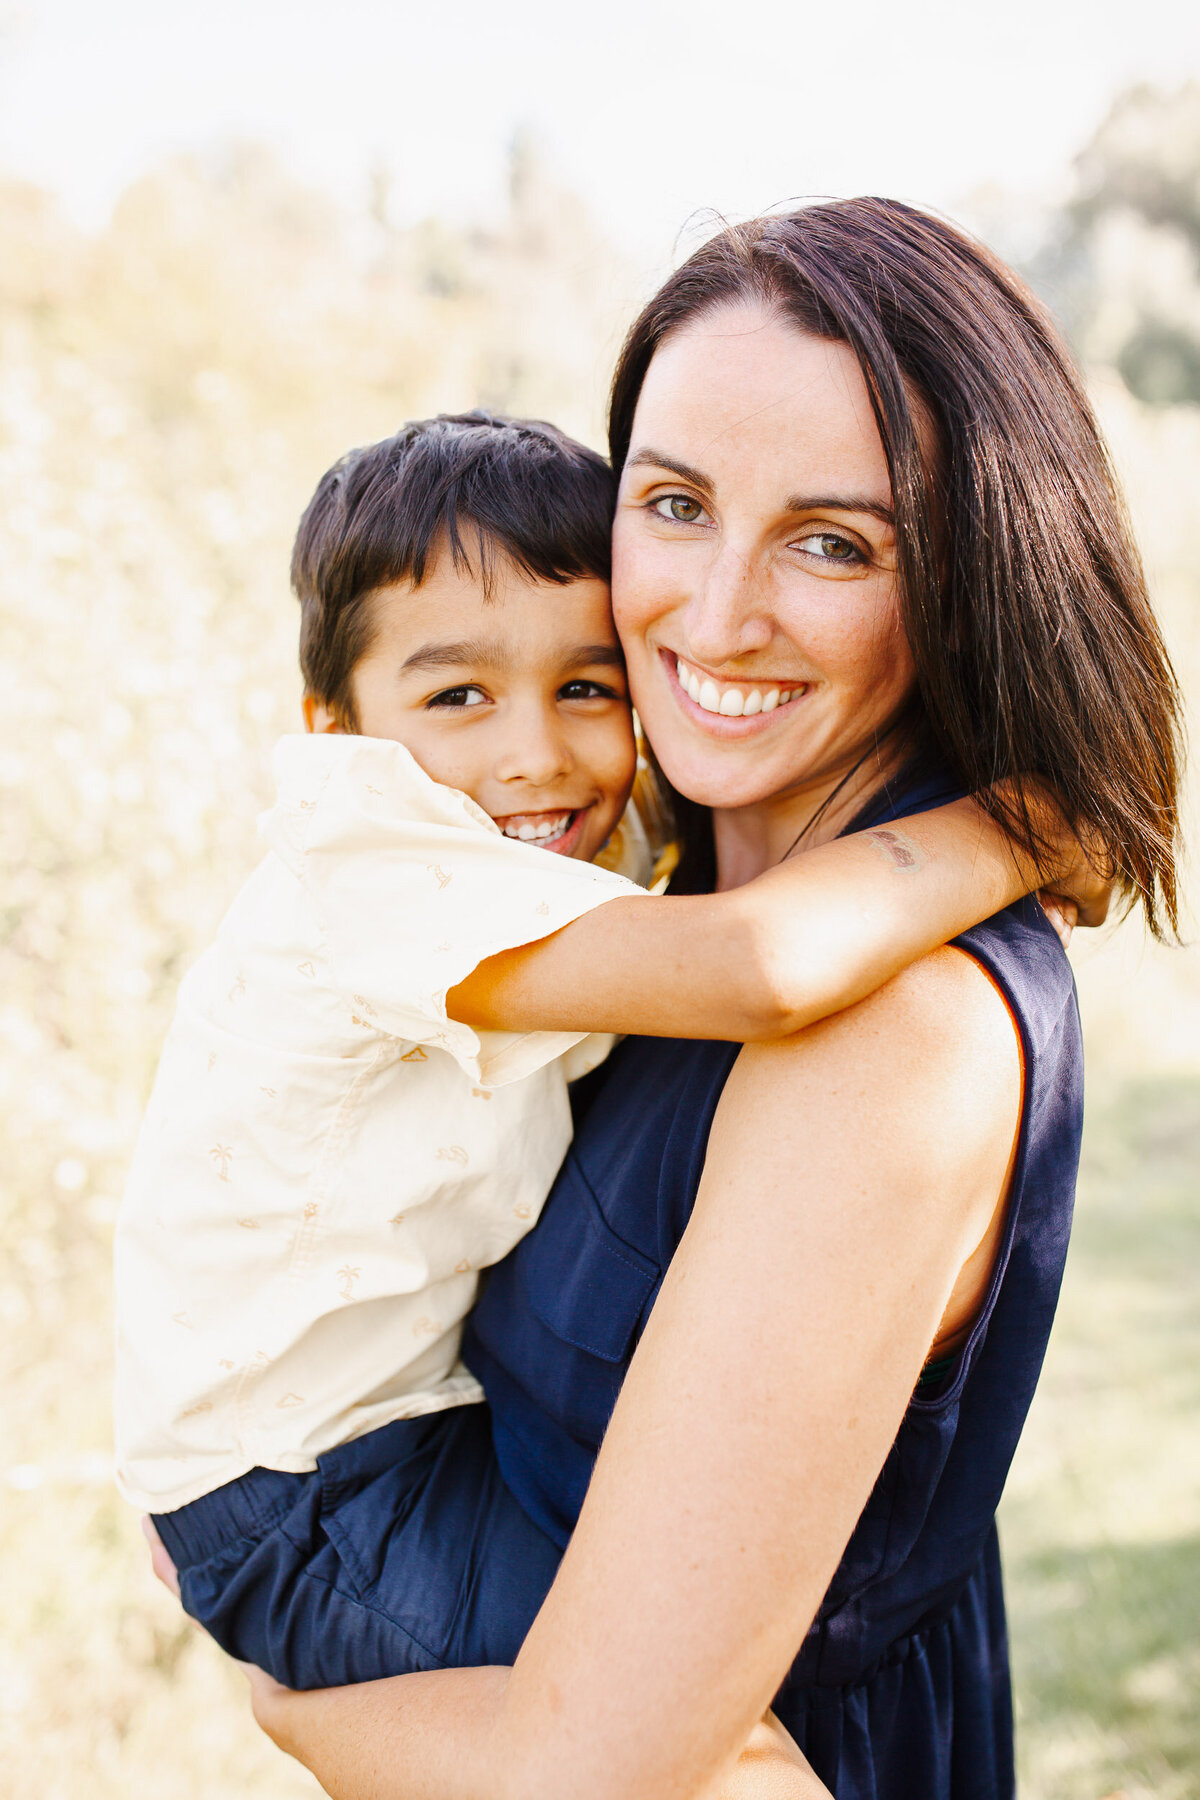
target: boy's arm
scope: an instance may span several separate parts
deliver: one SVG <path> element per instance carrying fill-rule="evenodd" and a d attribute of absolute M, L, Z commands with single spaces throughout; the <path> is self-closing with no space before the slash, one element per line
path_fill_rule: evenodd
<path fill-rule="evenodd" d="M 839 839 L 780 864 L 739 889 L 716 895 L 616 898 L 537 943 L 488 958 L 446 996 L 449 1016 L 478 1029 L 593 1031 L 751 1042 L 788 1035 L 865 997 L 911 963 L 1041 885 L 1050 875 L 1074 898 L 1098 898 L 1105 888 L 1075 844 L 1053 871 L 1037 867 L 973 800 L 965 800 Z"/>

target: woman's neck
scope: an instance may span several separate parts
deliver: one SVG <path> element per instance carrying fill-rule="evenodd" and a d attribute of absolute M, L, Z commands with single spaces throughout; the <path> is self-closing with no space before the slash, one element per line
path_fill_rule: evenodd
<path fill-rule="evenodd" d="M 858 762 L 839 768 L 811 784 L 802 785 L 754 805 L 712 810 L 718 892 L 740 886 L 783 860 L 794 847 L 813 848 L 836 837 L 872 796 L 900 768 L 906 747 L 883 742 Z"/>

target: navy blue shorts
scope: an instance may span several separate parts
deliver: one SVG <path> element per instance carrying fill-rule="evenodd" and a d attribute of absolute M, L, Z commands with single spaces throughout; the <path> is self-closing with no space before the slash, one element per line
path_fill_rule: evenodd
<path fill-rule="evenodd" d="M 296 1475 L 258 1469 L 176 1511 L 155 1517 L 155 1525 L 178 1570 L 184 1607 L 231 1655 L 258 1665 L 292 1688 L 322 1687 L 441 1667 L 512 1663 L 554 1577 L 562 1552 L 526 1515 L 499 1476 L 487 1405 L 473 1404 L 389 1425 L 319 1457 L 316 1473 Z"/>

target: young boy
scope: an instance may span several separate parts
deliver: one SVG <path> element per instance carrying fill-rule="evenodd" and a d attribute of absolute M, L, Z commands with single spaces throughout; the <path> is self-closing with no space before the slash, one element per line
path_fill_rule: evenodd
<path fill-rule="evenodd" d="M 183 984 L 131 1175 L 117 1244 L 118 1478 L 126 1497 L 151 1514 L 179 1573 L 184 1603 L 229 1650 L 298 1687 L 422 1666 L 374 1597 L 371 1646 L 350 1661 L 325 1608 L 337 1542 L 322 1458 L 369 1433 L 483 1398 L 457 1349 L 479 1276 L 533 1226 L 571 1135 L 566 1079 L 604 1056 L 609 1040 L 582 1040 L 587 1028 L 743 1039 L 785 1032 L 860 997 L 903 965 L 1034 886 L 1002 835 L 969 802 L 811 853 L 728 895 L 655 900 L 626 878 L 651 879 L 651 846 L 627 803 L 638 762 L 607 584 L 612 477 L 603 461 L 548 426 L 470 415 L 424 422 L 344 459 L 323 478 L 301 524 L 294 557 L 308 736 L 283 739 L 275 755 L 279 799 L 261 823 L 269 852 Z M 613 905 L 613 953 L 544 1009 L 547 1030 L 474 1032 L 446 1001 L 483 961 L 548 938 Z M 323 1524 L 307 1550 L 280 1521 L 279 1490 L 312 1492 Z"/>

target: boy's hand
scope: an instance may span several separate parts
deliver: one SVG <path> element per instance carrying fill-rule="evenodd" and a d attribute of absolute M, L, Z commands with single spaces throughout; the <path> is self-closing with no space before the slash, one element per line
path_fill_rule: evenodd
<path fill-rule="evenodd" d="M 1099 857 L 1094 863 L 1086 854 L 1083 846 L 1074 839 L 1073 849 L 1067 856 L 1061 872 L 1056 872 L 1052 889 L 1045 890 L 1039 895 L 1052 921 L 1062 933 L 1051 906 L 1057 907 L 1061 913 L 1071 908 L 1075 915 L 1068 926 L 1067 933 L 1069 938 L 1071 923 L 1090 927 L 1101 925 L 1107 917 L 1114 886 L 1111 872 Z"/>
<path fill-rule="evenodd" d="M 1089 861 L 1079 843 L 1073 839 L 1074 850 L 1061 874 L 1056 875 L 1053 888 L 1041 889 L 1036 896 L 1065 949 L 1069 945 L 1075 925 L 1094 927 L 1105 923 L 1114 888 L 1110 874 Z"/>
<path fill-rule="evenodd" d="M 1114 887 L 1113 873 L 1103 845 L 1092 835 L 1081 839 L 1066 823 L 1053 792 L 1038 780 L 1024 783 L 1023 805 L 1046 849 L 1041 868 L 1047 882 L 1037 896 L 1065 947 L 1076 924 L 1092 927 L 1105 923 Z M 1015 782 L 998 781 L 993 791 L 1006 807 L 1015 805 L 1020 797 Z"/>
<path fill-rule="evenodd" d="M 1058 894 L 1044 890 L 1037 893 L 1037 899 L 1065 949 L 1069 946 L 1074 929 L 1078 921 L 1079 910 L 1076 902 Z"/>

